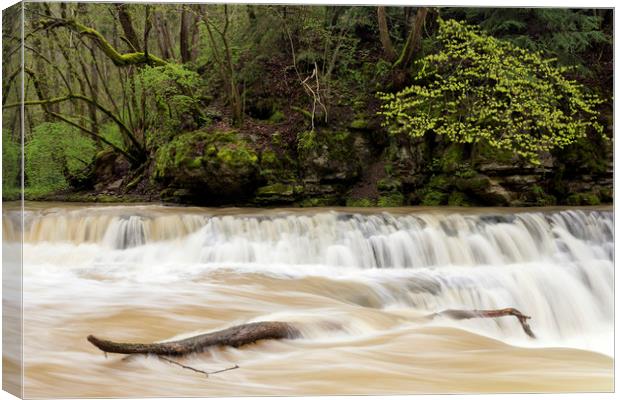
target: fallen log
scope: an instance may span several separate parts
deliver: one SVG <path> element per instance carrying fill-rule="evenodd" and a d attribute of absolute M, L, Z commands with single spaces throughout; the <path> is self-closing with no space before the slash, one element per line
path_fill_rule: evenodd
<path fill-rule="evenodd" d="M 231 327 L 223 330 L 174 341 L 147 344 L 139 343 L 121 343 L 100 339 L 92 335 L 87 336 L 87 340 L 95 346 L 106 353 L 133 354 L 149 354 L 161 356 L 183 356 L 191 353 L 204 352 L 208 347 L 223 346 L 239 347 L 262 340 L 276 339 L 294 339 L 302 336 L 300 330 L 290 323 L 275 321 L 249 323 Z M 530 317 L 513 308 L 494 310 L 460 310 L 450 309 L 427 315 L 423 319 L 431 320 L 438 317 L 445 317 L 457 320 L 476 318 L 494 318 L 506 316 L 516 316 L 526 334 L 531 337 L 536 338 L 527 321 Z"/>
<path fill-rule="evenodd" d="M 88 341 L 101 350 L 107 353 L 132 354 L 149 354 L 167 356 L 182 356 L 192 353 L 201 352 L 211 346 L 223 346 L 240 347 L 260 340 L 275 339 L 293 339 L 301 336 L 299 330 L 289 323 L 273 321 L 251 323 L 235 326 L 222 330 L 175 341 L 148 344 L 136 343 L 121 343 L 100 339 L 92 335 L 87 336 Z"/>
<path fill-rule="evenodd" d="M 532 338 L 536 338 L 529 325 L 527 320 L 532 318 L 523 314 L 518 310 L 514 308 L 504 308 L 506 309 L 482 310 L 467 310 L 449 309 L 437 313 L 431 314 L 426 317 L 428 319 L 433 319 L 437 317 L 445 317 L 457 320 L 476 318 L 496 318 L 506 316 L 513 316 L 517 318 L 525 333 Z"/>

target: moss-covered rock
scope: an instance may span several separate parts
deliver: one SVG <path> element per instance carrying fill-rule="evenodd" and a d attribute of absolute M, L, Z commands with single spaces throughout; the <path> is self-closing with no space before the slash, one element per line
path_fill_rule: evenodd
<path fill-rule="evenodd" d="M 539 206 L 551 206 L 557 203 L 556 197 L 552 195 L 547 193 L 540 185 L 533 184 L 529 193 L 527 193 L 527 200 L 534 205 Z"/>
<path fill-rule="evenodd" d="M 253 148 L 233 131 L 227 132 L 218 131 L 214 132 L 197 131 L 180 135 L 166 145 L 160 148 L 156 155 L 154 174 L 155 179 L 173 188 L 187 190 L 193 201 L 206 204 L 211 203 L 228 202 L 235 203 L 253 193 L 258 183 L 258 157 Z"/>
<path fill-rule="evenodd" d="M 434 206 L 445 205 L 449 196 L 445 193 L 430 189 L 423 190 L 421 197 L 421 204 L 425 206 Z"/>
<path fill-rule="evenodd" d="M 396 192 L 401 190 L 402 184 L 400 180 L 387 177 L 389 178 L 384 178 L 378 181 L 377 184 L 377 189 L 381 192 Z"/>
<path fill-rule="evenodd" d="M 303 186 L 280 183 L 276 183 L 260 187 L 256 191 L 254 202 L 265 205 L 268 204 L 274 204 L 293 203 L 303 191 Z"/>
<path fill-rule="evenodd" d="M 447 205 L 451 206 L 460 207 L 470 206 L 472 205 L 470 200 L 467 195 L 459 191 L 453 191 L 449 196 Z"/>
<path fill-rule="evenodd" d="M 286 120 L 286 116 L 285 115 L 282 111 L 278 110 L 277 110 L 269 117 L 268 121 L 271 123 L 278 123 L 282 122 Z"/>
<path fill-rule="evenodd" d="M 463 167 L 463 150 L 462 145 L 458 144 L 452 144 L 446 148 L 439 160 L 439 167 L 443 173 L 452 173 L 457 171 Z"/>
<path fill-rule="evenodd" d="M 369 198 L 347 198 L 346 201 L 346 206 L 349 207 L 373 207 L 377 205 L 377 204 L 376 200 Z"/>
<path fill-rule="evenodd" d="M 457 177 L 455 180 L 455 186 L 460 191 L 475 199 L 476 203 L 487 206 L 503 206 L 508 205 L 514 200 L 513 195 L 496 180 L 482 174 L 478 174 L 469 178 Z"/>
<path fill-rule="evenodd" d="M 260 168 L 260 174 L 268 183 L 293 182 L 297 180 L 297 165 L 289 156 L 286 152 L 282 151 L 277 152 L 271 149 L 266 149 L 261 153 L 259 162 Z"/>
<path fill-rule="evenodd" d="M 571 194 L 566 200 L 567 204 L 575 206 L 586 205 L 599 205 L 601 202 L 599 196 L 595 193 L 590 192 L 588 193 L 579 193 Z"/>
<path fill-rule="evenodd" d="M 302 132 L 298 135 L 298 152 L 301 171 L 305 181 L 314 182 L 350 182 L 358 178 L 364 165 L 368 158 L 369 150 L 365 139 L 362 135 L 346 131 L 315 130 Z"/>
<path fill-rule="evenodd" d="M 361 118 L 359 118 L 354 120 L 350 123 L 349 128 L 353 130 L 365 130 L 369 129 L 369 121 L 365 119 Z"/>
<path fill-rule="evenodd" d="M 380 207 L 399 207 L 404 205 L 404 195 L 399 192 L 393 192 L 387 194 L 381 195 L 378 200 L 377 205 Z"/>
<path fill-rule="evenodd" d="M 326 195 L 326 196 L 311 197 L 305 198 L 298 204 L 302 207 L 322 207 L 335 206 L 339 205 L 339 200 L 337 196 Z"/>

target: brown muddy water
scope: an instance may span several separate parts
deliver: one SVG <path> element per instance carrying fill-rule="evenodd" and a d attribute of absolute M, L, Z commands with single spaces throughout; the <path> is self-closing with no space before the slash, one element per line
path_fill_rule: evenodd
<path fill-rule="evenodd" d="M 267 210 L 178 208 L 148 205 L 106 206 L 28 203 L 24 217 L 23 278 L 25 389 L 26 397 L 112 397 L 373 394 L 613 391 L 613 213 L 611 208 L 559 209 L 452 209 L 444 208 Z M 85 340 L 88 333 L 119 341 L 150 342 L 185 337 L 250 321 L 283 320 L 300 326 L 302 339 L 260 342 L 239 349 L 217 348 L 176 361 L 209 372 L 237 365 L 237 369 L 206 377 L 153 357 L 136 356 L 126 360 L 110 353 L 107 357 Z M 527 338 L 514 318 L 421 322 L 420 316 L 447 308 L 484 309 L 514 307 L 532 316 L 531 325 L 538 339 Z M 3 215 L 4 255 L 19 254 L 19 212 L 9 205 Z M 8 270 L 4 276 L 19 276 L 19 269 Z M 5 354 L 5 366 L 18 363 Z"/>

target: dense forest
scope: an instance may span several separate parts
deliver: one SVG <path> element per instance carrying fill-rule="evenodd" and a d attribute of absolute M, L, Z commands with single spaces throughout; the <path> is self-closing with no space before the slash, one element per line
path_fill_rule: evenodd
<path fill-rule="evenodd" d="M 392 206 L 410 205 L 497 206 L 593 205 L 612 201 L 612 159 L 613 9 L 387 7 L 92 3 L 36 3 L 24 3 L 25 28 L 22 48 L 20 25 L 21 4 L 3 12 L 3 200 L 20 198 L 20 125 L 23 121 L 25 199 L 38 200 L 91 201 L 111 202 L 152 201 L 205 205 Z M 19 68 L 23 49 L 24 69 Z"/>

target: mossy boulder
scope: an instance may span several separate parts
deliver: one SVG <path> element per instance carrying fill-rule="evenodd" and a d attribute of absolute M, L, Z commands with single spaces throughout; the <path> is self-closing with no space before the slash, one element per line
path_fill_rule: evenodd
<path fill-rule="evenodd" d="M 253 148 L 233 131 L 224 132 L 220 131 L 211 132 L 197 131 L 184 134 L 179 136 L 166 145 L 160 148 L 156 155 L 154 178 L 168 187 L 186 190 L 187 197 L 193 197 L 192 201 L 204 204 L 227 202 L 235 203 L 253 194 L 258 182 L 258 157 Z"/>
<path fill-rule="evenodd" d="M 475 199 L 477 203 L 487 206 L 503 206 L 508 205 L 514 200 L 513 195 L 496 180 L 482 174 L 477 174 L 470 177 L 457 177 L 455 180 L 455 186 L 460 191 Z"/>
<path fill-rule="evenodd" d="M 297 165 L 289 156 L 285 151 L 275 151 L 268 148 L 261 153 L 259 162 L 261 175 L 268 183 L 289 182 L 294 182 L 297 178 L 296 173 L 297 169 Z"/>
<path fill-rule="evenodd" d="M 298 151 L 300 166 L 304 181 L 310 182 L 333 183 L 339 183 L 352 182 L 358 178 L 363 168 L 367 163 L 369 155 L 369 147 L 366 139 L 360 134 L 346 131 L 316 130 L 301 132 L 298 136 Z"/>

